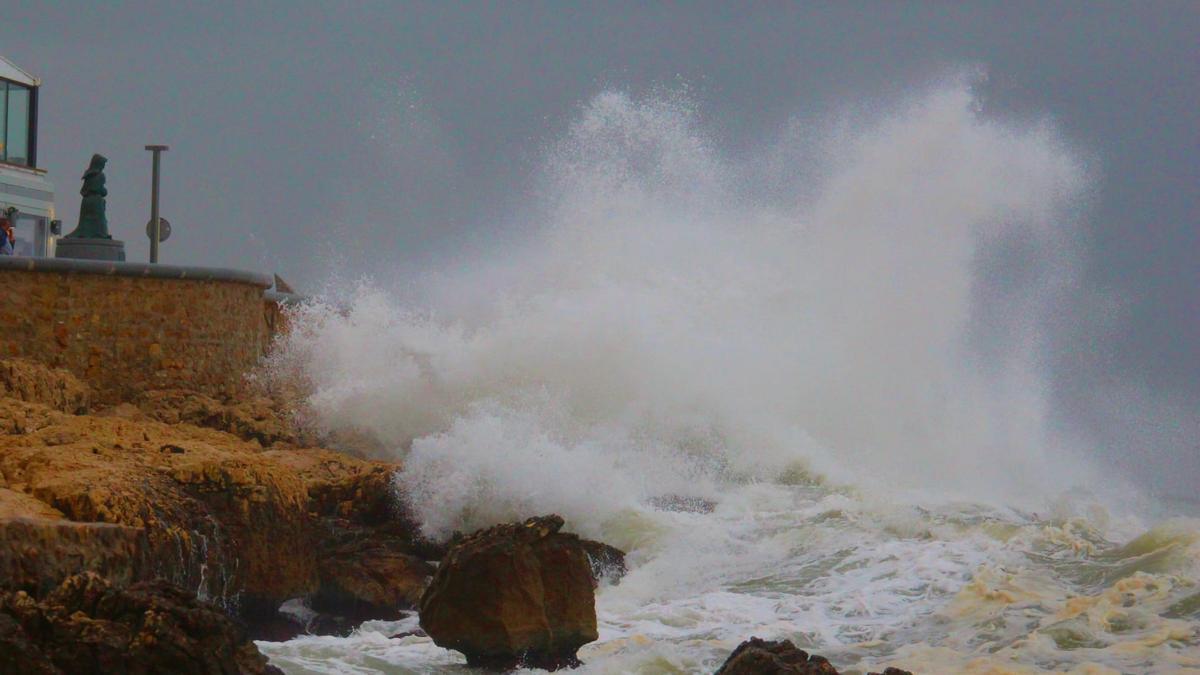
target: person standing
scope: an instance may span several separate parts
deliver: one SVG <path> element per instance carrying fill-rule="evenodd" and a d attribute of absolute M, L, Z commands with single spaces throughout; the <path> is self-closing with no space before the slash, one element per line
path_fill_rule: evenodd
<path fill-rule="evenodd" d="M 13 228 L 9 219 L 7 216 L 0 215 L 0 255 L 8 255 L 10 256 L 14 254 L 15 236 Z"/>

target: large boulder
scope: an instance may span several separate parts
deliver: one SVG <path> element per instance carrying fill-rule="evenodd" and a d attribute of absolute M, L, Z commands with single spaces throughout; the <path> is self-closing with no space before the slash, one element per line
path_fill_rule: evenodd
<path fill-rule="evenodd" d="M 54 675 L 104 675 L 112 673 L 169 673 L 181 675 L 282 675 L 279 670 L 271 666 L 239 625 L 220 611 L 196 599 L 194 595 L 162 581 L 140 582 L 124 589 L 114 587 L 99 576 L 90 574 L 70 577 L 40 601 L 22 591 L 0 593 L 0 672 Z"/>
<path fill-rule="evenodd" d="M 578 664 L 576 653 L 579 647 L 598 638 L 592 570 L 587 553 L 578 536 L 559 532 L 565 521 L 558 515 L 527 519 L 523 524 L 502 524 L 464 537 L 450 548 L 420 602 L 420 625 L 437 645 L 462 652 L 470 665 L 505 669 L 521 666 L 555 669 Z"/>
<path fill-rule="evenodd" d="M 768 641 L 753 637 L 739 645 L 717 671 L 715 675 L 838 675 L 838 671 L 823 656 L 811 655 L 795 646 L 790 640 Z M 887 668 L 881 675 L 914 675 L 912 673 L 894 668 Z M 870 673 L 867 675 L 880 675 L 879 673 Z"/>

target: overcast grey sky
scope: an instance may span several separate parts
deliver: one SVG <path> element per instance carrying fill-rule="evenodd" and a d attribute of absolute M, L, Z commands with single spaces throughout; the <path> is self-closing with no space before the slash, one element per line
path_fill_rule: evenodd
<path fill-rule="evenodd" d="M 487 247 L 492 218 L 517 199 L 543 145 L 554 138 L 588 98 L 608 87 L 636 92 L 684 84 L 730 150 L 747 146 L 788 118 L 843 100 L 904 87 L 943 69 L 979 64 L 988 71 L 988 105 L 997 110 L 1052 116 L 1071 143 L 1099 160 L 1095 202 L 1085 224 L 1085 287 L 1121 306 L 1115 325 L 1084 340 L 1069 338 L 1055 355 L 1063 410 L 1112 448 L 1114 460 L 1132 470 L 1153 463 L 1155 481 L 1200 478 L 1200 199 L 1200 123 L 1200 2 L 757 3 L 31 2 L 0 0 L 0 53 L 42 78 L 40 161 L 58 188 L 58 214 L 71 228 L 77 216 L 79 177 L 93 151 L 109 156 L 110 222 L 115 235 L 128 241 L 130 259 L 145 259 L 150 142 L 172 146 L 164 161 L 163 211 L 176 232 L 164 246 L 164 261 L 276 270 L 302 287 L 316 287 L 331 269 L 330 247 L 367 269 L 434 266 L 453 249 Z M 1075 336 L 1093 311 L 1082 302 L 1063 314 Z M 1109 400 L 1118 389 L 1146 394 L 1133 399 Z"/>

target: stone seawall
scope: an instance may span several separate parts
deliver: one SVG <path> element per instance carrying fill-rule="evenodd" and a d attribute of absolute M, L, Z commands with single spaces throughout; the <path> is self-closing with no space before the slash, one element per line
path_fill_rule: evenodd
<path fill-rule="evenodd" d="M 234 270 L 124 263 L 24 258 L 0 258 L 0 357 L 23 357 L 68 370 L 89 384 L 98 402 L 118 402 L 150 389 L 185 388 L 213 394 L 232 394 L 265 352 L 278 322 L 277 303 L 264 300 L 264 290 L 271 285 L 270 277 Z"/>

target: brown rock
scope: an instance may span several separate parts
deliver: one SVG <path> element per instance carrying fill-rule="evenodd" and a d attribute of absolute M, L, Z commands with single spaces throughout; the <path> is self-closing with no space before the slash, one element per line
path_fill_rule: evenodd
<path fill-rule="evenodd" d="M 69 416 L 40 403 L 0 397 L 0 589 L 44 591 L 73 574 L 94 570 L 119 586 L 158 577 L 196 591 L 231 612 L 258 621 L 274 617 L 280 602 L 314 595 L 315 602 L 361 620 L 394 617 L 399 608 L 415 606 L 433 569 L 423 561 L 440 557 L 445 549 L 415 538 L 416 525 L 397 508 L 391 481 L 397 464 L 358 459 L 327 450 L 289 446 L 297 438 L 282 431 L 286 415 L 270 407 L 270 398 L 227 403 L 195 391 L 165 390 L 141 395 L 138 406 L 119 404 L 93 415 Z M 71 383 L 71 375 L 43 368 L 7 363 L 10 382 L 35 382 L 9 389 L 61 405 L 41 390 L 59 391 L 39 382 Z"/>
<path fill-rule="evenodd" d="M 348 528 L 331 535 L 323 544 L 319 565 L 320 587 L 312 600 L 312 609 L 345 617 L 355 623 L 370 619 L 399 619 L 402 610 L 416 608 L 434 572 L 434 566 L 407 552 L 408 544 L 406 540 L 364 528 Z"/>
<path fill-rule="evenodd" d="M 5 588 L 22 590 L 38 595 L 53 589 L 67 576 L 88 571 L 99 573 L 118 585 L 126 585 L 137 580 L 156 577 L 158 570 L 174 562 L 173 551 L 155 550 L 144 529 L 103 523 L 78 523 L 60 519 L 30 518 L 0 518 L 0 577 Z"/>
<path fill-rule="evenodd" d="M 603 581 L 616 585 L 627 572 L 624 552 L 610 545 L 597 541 L 582 539 L 580 541 L 588 557 L 596 585 Z"/>
<path fill-rule="evenodd" d="M 520 665 L 550 669 L 579 664 L 575 654 L 579 647 L 598 638 L 591 564 L 578 536 L 559 532 L 564 520 L 556 515 L 528 519 L 525 523 L 501 525 L 474 533 L 452 545 L 420 602 L 420 626 L 436 644 L 465 653 L 469 664 L 506 669 Z"/>
<path fill-rule="evenodd" d="M 767 641 L 753 637 L 739 645 L 721 667 L 716 671 L 716 675 L 835 675 L 839 672 L 824 658 L 816 655 L 811 656 L 806 652 L 796 647 L 790 640 L 776 641 Z"/>
<path fill-rule="evenodd" d="M 257 649 L 240 626 L 224 614 L 189 593 L 162 581 L 139 583 L 121 590 L 93 574 L 70 577 L 40 602 L 24 592 L 0 592 L 0 665 L 4 672 L 85 675 L 117 673 L 137 673 L 281 675 Z"/>
<path fill-rule="evenodd" d="M 185 423 L 225 431 L 245 440 L 257 440 L 264 448 L 280 442 L 295 445 L 301 444 L 301 437 L 288 414 L 269 398 L 261 396 L 248 396 L 242 399 L 222 401 L 202 393 L 178 389 L 147 391 L 138 396 L 137 407 L 152 419 L 171 424 Z"/>
<path fill-rule="evenodd" d="M 88 411 L 91 395 L 89 387 L 67 371 L 51 369 L 34 361 L 19 359 L 0 360 L 0 396 L 5 396 L 32 403 L 37 403 L 68 414 L 82 414 Z"/>
<path fill-rule="evenodd" d="M 716 671 L 716 675 L 838 675 L 838 671 L 823 656 L 811 655 L 795 646 L 790 640 L 768 641 L 753 637 L 739 645 L 721 667 Z M 887 668 L 882 675 L 914 675 L 909 672 L 894 668 Z M 867 675 L 881 675 L 875 672 Z"/>
<path fill-rule="evenodd" d="M 12 617 L 0 611 L 0 673 L 18 673 L 22 675 L 58 675 L 62 672 L 56 668 L 51 660 L 35 645 L 29 639 L 21 625 Z"/>
<path fill-rule="evenodd" d="M 57 520 L 65 517 L 62 513 L 45 503 L 29 495 L 2 487 L 0 487 L 0 519 L 19 518 L 32 518 Z"/>
<path fill-rule="evenodd" d="M 263 454 L 257 442 L 246 442 L 229 434 L 184 424 L 171 425 L 122 417 L 55 417 L 36 433 L 0 436 L 0 473 L 10 490 L 35 498 L 74 522 L 117 524 L 146 530 L 152 550 L 167 549 L 174 556 L 162 566 L 161 574 L 184 587 L 197 589 L 218 602 L 240 601 L 243 613 L 273 612 L 281 601 L 317 590 L 317 522 L 308 514 L 308 485 L 292 467 Z"/>
<path fill-rule="evenodd" d="M 403 515 L 399 513 L 392 486 L 392 476 L 400 468 L 397 464 L 356 459 L 337 452 L 322 450 L 299 452 L 292 450 L 271 450 L 262 454 L 291 470 L 305 483 L 309 498 L 308 510 L 314 517 L 332 517 L 358 524 L 371 525 L 387 524 Z"/>

